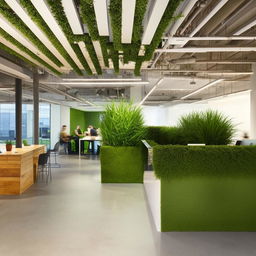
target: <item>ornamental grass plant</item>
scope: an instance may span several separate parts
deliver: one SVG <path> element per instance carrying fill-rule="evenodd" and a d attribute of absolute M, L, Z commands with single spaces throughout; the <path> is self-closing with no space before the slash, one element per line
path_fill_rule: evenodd
<path fill-rule="evenodd" d="M 104 145 L 115 146 L 137 146 L 140 142 L 145 136 L 146 131 L 144 126 L 144 122 L 141 107 L 135 106 L 131 103 L 123 102 L 120 103 L 112 103 L 107 105 L 105 113 L 103 114 L 103 118 L 101 124 L 101 132 Z"/>
<path fill-rule="evenodd" d="M 185 139 L 187 143 L 204 143 L 207 145 L 226 145 L 232 142 L 232 139 L 235 133 L 235 126 L 230 118 L 217 111 L 209 110 L 205 112 L 194 112 L 185 116 L 181 117 L 178 127 L 180 128 Z"/>

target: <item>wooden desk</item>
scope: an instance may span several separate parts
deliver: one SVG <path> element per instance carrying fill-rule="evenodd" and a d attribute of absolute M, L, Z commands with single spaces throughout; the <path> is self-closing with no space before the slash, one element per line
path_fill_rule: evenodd
<path fill-rule="evenodd" d="M 37 163 L 39 154 L 45 152 L 45 145 L 34 145 L 32 146 L 28 146 L 21 148 L 15 148 L 10 152 L 5 152 L 0 154 L 0 195 L 8 195 L 21 194 L 33 184 L 35 180 L 36 175 Z"/>

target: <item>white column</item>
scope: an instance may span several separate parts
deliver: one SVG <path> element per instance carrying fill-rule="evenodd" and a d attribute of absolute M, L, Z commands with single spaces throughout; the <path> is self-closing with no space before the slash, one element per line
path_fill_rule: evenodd
<path fill-rule="evenodd" d="M 60 105 L 51 104 L 51 131 L 50 135 L 51 139 L 51 149 L 53 149 L 54 145 L 59 141 L 59 137 L 61 126 L 61 116 Z"/>
<path fill-rule="evenodd" d="M 255 62 L 252 66 L 253 75 L 251 75 L 251 89 L 250 106 L 251 106 L 250 108 L 251 130 L 251 134 L 249 134 L 251 139 L 256 139 L 256 66 Z"/>

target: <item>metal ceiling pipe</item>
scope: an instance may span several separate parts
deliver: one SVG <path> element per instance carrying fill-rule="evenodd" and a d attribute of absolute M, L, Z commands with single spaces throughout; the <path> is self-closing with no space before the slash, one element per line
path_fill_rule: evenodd
<path fill-rule="evenodd" d="M 210 33 L 214 35 L 215 35 L 229 25 L 235 21 L 241 16 L 243 16 L 243 13 L 249 11 L 251 7 L 251 4 L 255 3 L 255 0 L 249 0 L 236 12 L 232 15 L 225 21 L 214 30 Z"/>
<path fill-rule="evenodd" d="M 200 3 L 198 6 L 198 8 L 194 14 L 192 16 L 185 24 L 181 31 L 180 30 L 179 34 L 183 34 L 186 30 L 187 28 L 199 14 L 201 11 L 205 6 L 205 4 Z"/>
<path fill-rule="evenodd" d="M 173 36 L 177 31 L 180 26 L 186 18 L 194 6 L 197 2 L 199 0 L 187 0 L 187 1 L 182 4 L 184 5 L 185 3 L 185 6 L 182 12 L 181 13 L 182 17 L 177 20 L 171 28 L 169 32 L 170 36 Z M 153 68 L 160 57 L 162 53 L 159 53 L 155 58 L 152 64 L 151 63 L 151 68 Z M 168 40 L 165 44 L 163 48 L 166 49 L 169 45 L 169 38 Z"/>

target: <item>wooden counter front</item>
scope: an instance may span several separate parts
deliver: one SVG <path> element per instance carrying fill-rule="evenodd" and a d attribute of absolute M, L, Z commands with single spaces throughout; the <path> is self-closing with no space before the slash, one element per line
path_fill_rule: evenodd
<path fill-rule="evenodd" d="M 37 170 L 37 163 L 39 154 L 45 151 L 45 145 L 36 145 L 34 146 L 29 146 L 17 149 L 15 148 L 10 152 L 5 152 L 0 154 L 0 195 L 4 195 L 21 194 L 33 184 L 35 179 L 36 172 L 35 167 Z"/>

